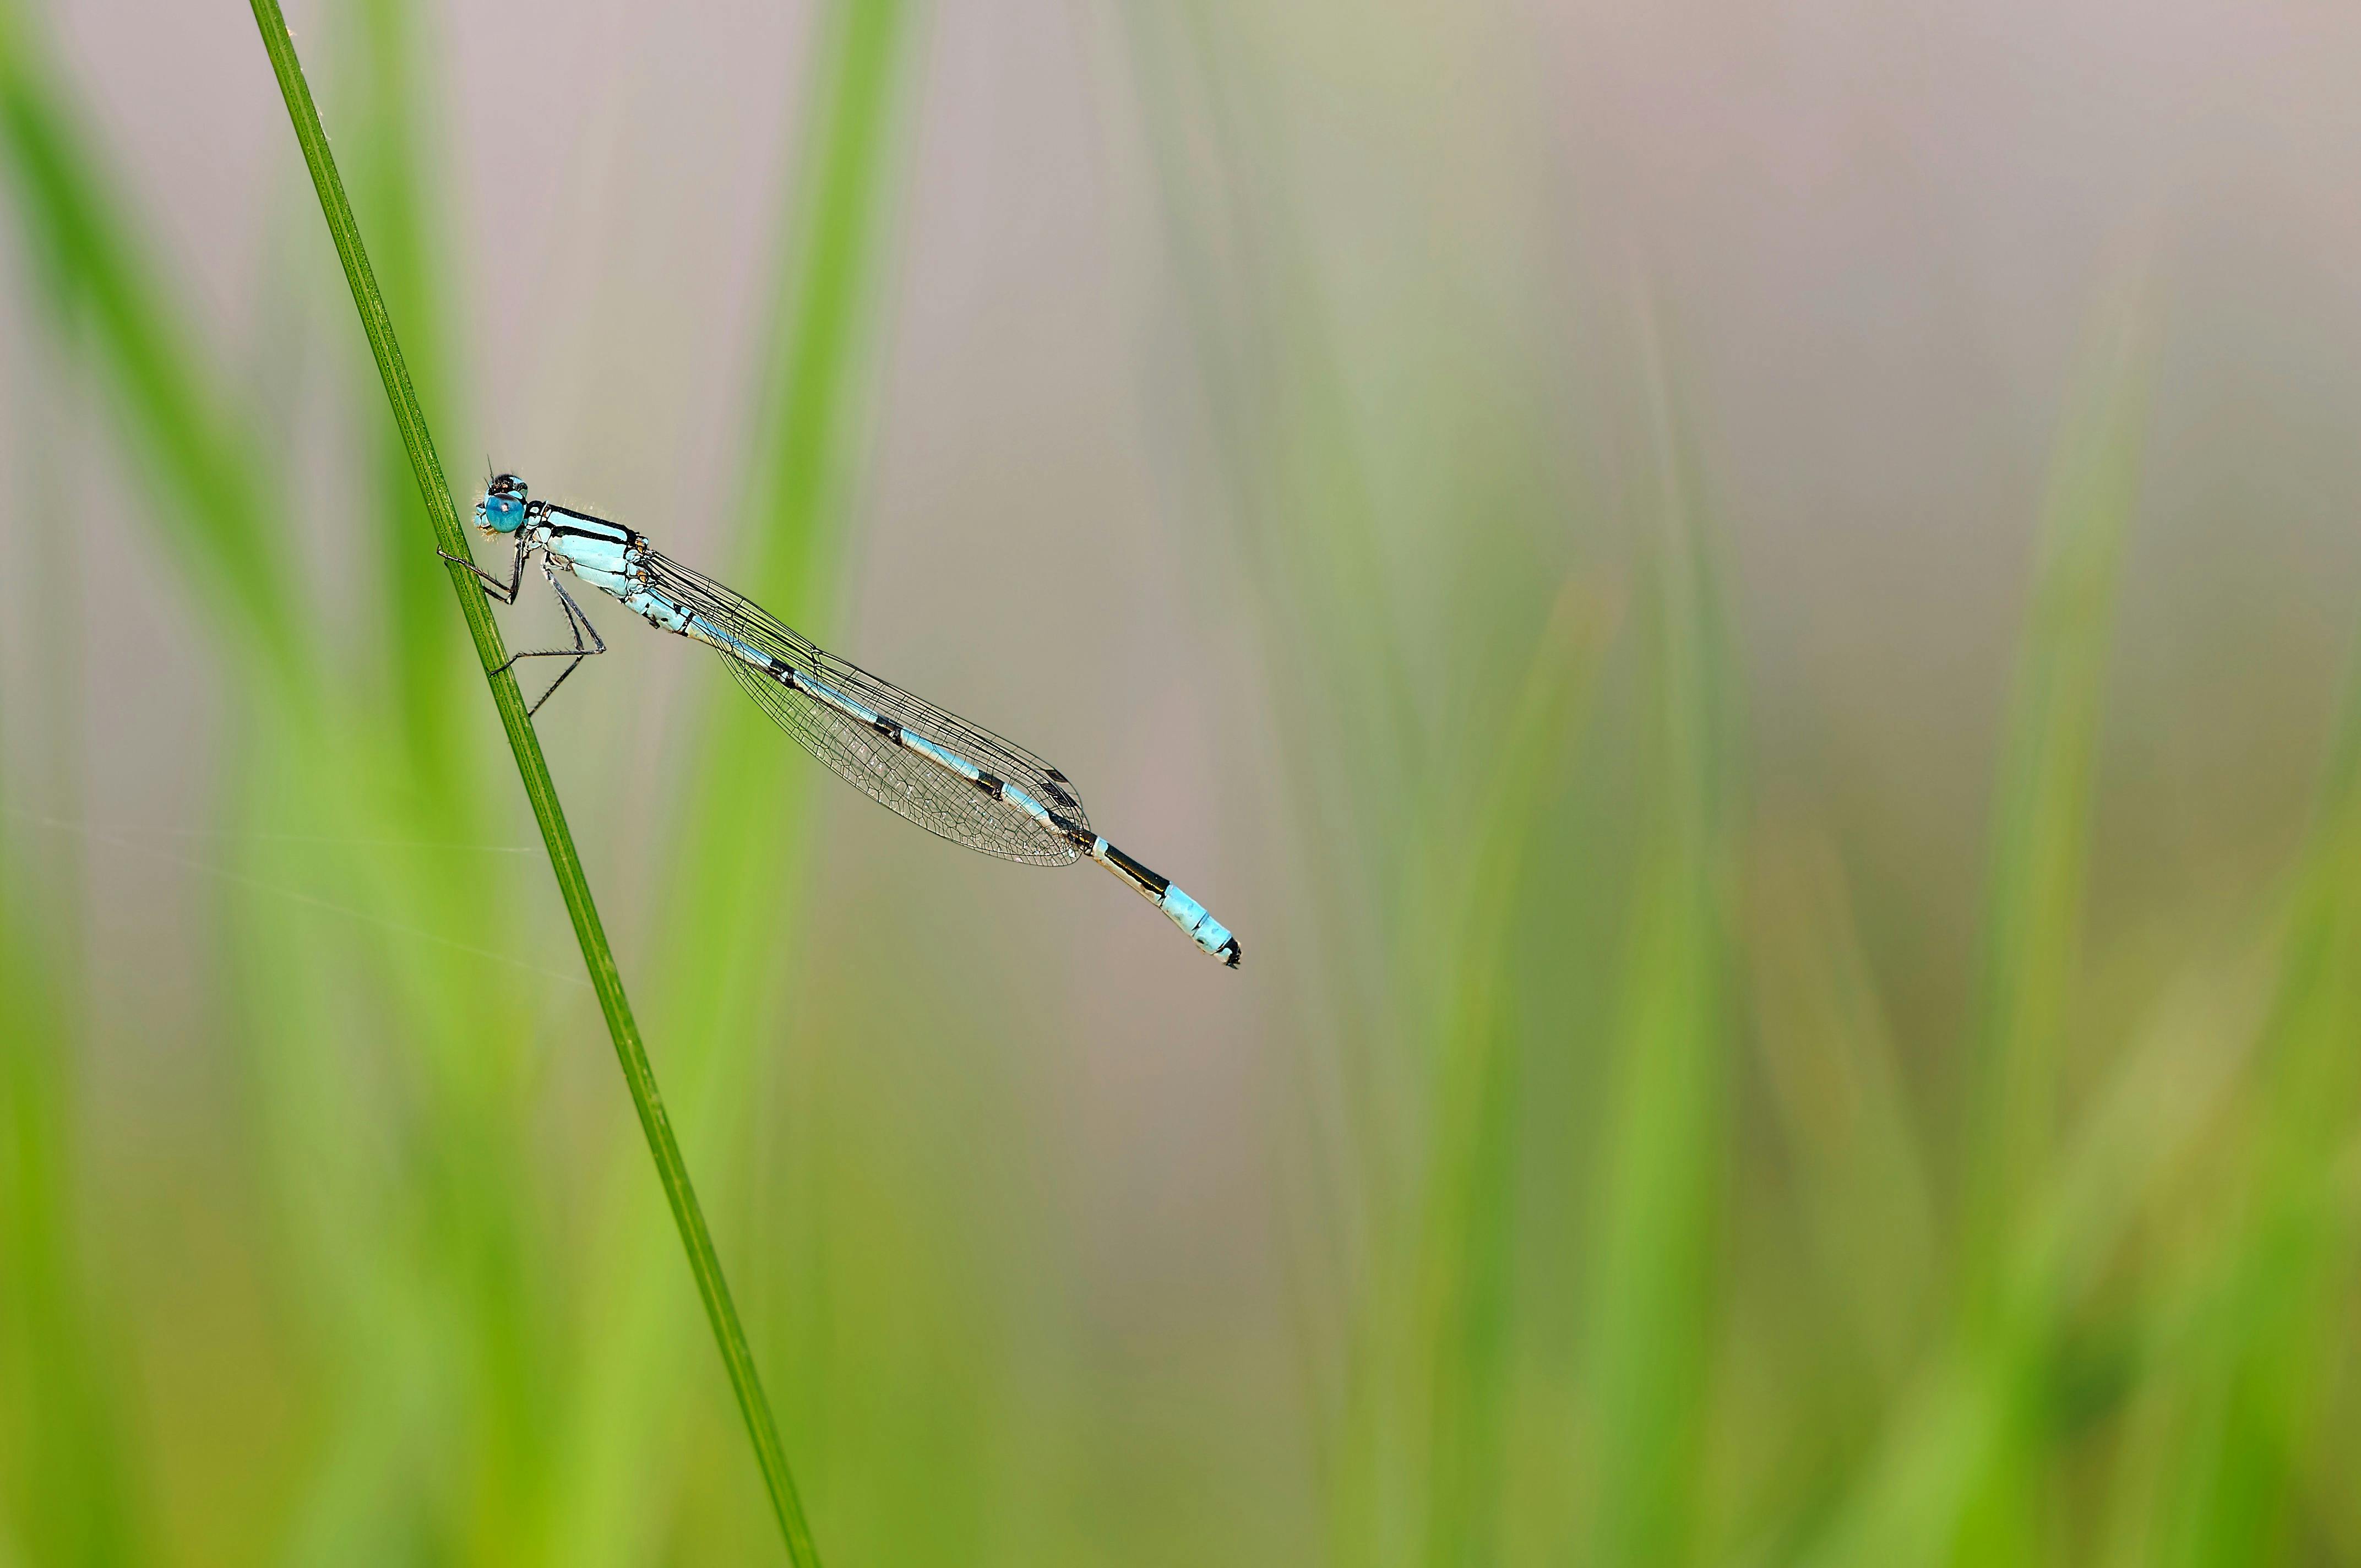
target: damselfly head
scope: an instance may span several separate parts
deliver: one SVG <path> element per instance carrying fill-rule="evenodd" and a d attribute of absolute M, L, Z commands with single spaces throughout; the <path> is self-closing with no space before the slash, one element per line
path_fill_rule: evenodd
<path fill-rule="evenodd" d="M 475 510 L 478 524 L 489 532 L 500 534 L 513 533 L 525 520 L 527 488 L 524 481 L 512 473 L 495 476 L 488 486 L 487 492 Z"/>

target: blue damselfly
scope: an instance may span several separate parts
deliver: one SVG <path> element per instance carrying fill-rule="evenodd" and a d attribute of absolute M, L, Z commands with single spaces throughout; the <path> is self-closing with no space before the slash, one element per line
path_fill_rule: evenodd
<path fill-rule="evenodd" d="M 527 484 L 513 474 L 494 477 L 474 512 L 479 528 L 513 543 L 512 570 L 505 581 L 445 552 L 443 558 L 467 568 L 502 604 L 514 604 L 529 558 L 537 554 L 573 636 L 572 647 L 522 651 L 507 662 L 555 656 L 568 663 L 528 710 L 534 713 L 586 658 L 606 651 L 603 640 L 555 574 L 558 566 L 610 596 L 653 627 L 702 642 L 719 652 L 738 683 L 775 722 L 823 764 L 893 811 L 947 839 L 999 858 L 1033 865 L 1063 866 L 1087 856 L 1163 911 L 1206 952 L 1237 968 L 1242 951 L 1235 937 L 1181 889 L 1094 833 L 1072 783 L 1047 761 L 821 649 L 743 597 L 664 555 L 635 530 L 528 497 Z"/>

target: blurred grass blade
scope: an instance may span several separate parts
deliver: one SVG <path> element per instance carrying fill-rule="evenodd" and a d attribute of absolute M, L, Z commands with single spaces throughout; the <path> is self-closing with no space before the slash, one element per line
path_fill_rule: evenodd
<path fill-rule="evenodd" d="M 1982 972 L 1972 1055 L 1966 1259 L 1969 1308 L 1998 1283 L 1993 1274 L 2025 1193 L 2041 1182 L 2056 1138 L 2056 1084 L 2067 999 L 2077 967 L 2087 873 L 2099 720 L 2121 559 L 2136 490 L 2146 389 L 2136 302 L 2128 291 L 2108 307 L 2058 446 L 2041 523 L 2031 610 L 2021 648 L 1996 790 L 1991 869 L 1982 941 Z"/>
<path fill-rule="evenodd" d="M 779 214 L 777 287 L 743 486 L 743 521 L 733 549 L 732 581 L 790 620 L 824 629 L 840 610 L 836 587 L 864 450 L 878 346 L 878 308 L 890 270 L 898 192 L 906 192 L 910 104 L 931 10 L 915 0 L 837 0 L 813 16 L 807 82 Z M 799 919 L 782 896 L 796 883 L 807 828 L 811 770 L 726 682 L 704 691 L 704 739 L 690 762 L 664 887 L 656 973 L 697 980 L 661 991 L 658 1004 L 681 1069 L 682 1124 L 721 1168 L 736 1172 L 772 1100 L 754 1092 L 760 1070 L 798 1069 L 804 1058 L 780 1052 L 776 1014 Z M 819 1142 L 797 1138 L 786 1170 L 758 1146 L 754 1168 L 800 1201 L 787 1234 L 766 1237 L 772 1286 L 794 1292 L 794 1308 L 771 1326 L 783 1358 L 811 1371 L 790 1392 L 798 1426 L 829 1430 L 828 1281 L 807 1259 L 828 1219 L 810 1206 Z M 649 1390 L 603 1382 L 592 1394 L 606 1452 L 576 1484 L 582 1549 L 605 1554 L 616 1494 L 599 1476 L 631 1462 L 620 1440 L 649 1418 Z M 664 1321 L 636 1312 L 615 1333 L 657 1364 Z M 806 1076 L 795 1094 L 801 1109 L 822 1087 Z M 639 1267 L 626 1251 L 613 1264 L 627 1277 Z"/>
<path fill-rule="evenodd" d="M 452 832 L 406 817 L 396 805 L 409 796 L 376 735 L 331 699 L 306 620 L 290 607 L 284 565 L 290 533 L 241 386 L 216 363 L 141 258 L 152 252 L 81 123 L 50 90 L 61 78 L 11 0 L 0 0 L 0 91 L 5 101 L 14 206 L 54 311 L 71 326 L 71 347 L 99 368 L 109 408 L 148 469 L 156 503 L 144 511 L 192 600 L 210 612 L 223 660 L 216 674 L 235 722 L 220 745 L 225 757 L 268 756 L 303 776 L 275 799 L 283 830 L 290 803 L 324 839 L 309 870 L 347 872 L 355 885 L 345 900 L 417 929 L 448 929 L 467 894 L 386 845 Z M 320 1271 L 356 1251 L 355 1208 L 330 1223 L 313 1223 L 319 1192 L 368 1190 L 380 1168 L 354 1137 L 320 1135 L 324 1094 L 298 1104 L 271 1092 L 300 1065 L 300 1081 L 349 1088 L 350 1054 L 319 1052 L 323 1032 L 295 1001 L 314 986 L 375 981 L 385 1027 L 409 1044 L 428 1070 L 429 1103 L 445 1107 L 466 1098 L 465 1080 L 502 1058 L 462 1025 L 493 1014 L 444 965 L 430 972 L 413 954 L 372 944 L 332 946 L 324 970 L 254 968 L 263 978 L 232 1003 L 222 1037 L 238 1041 L 261 1115 L 251 1134 L 263 1155 L 301 1146 L 274 1197 L 297 1238 L 298 1276 L 283 1304 L 293 1319 L 331 1343 L 378 1344 L 369 1371 L 396 1384 L 411 1370 L 372 1329 L 368 1309 L 390 1291 L 316 1289 Z M 231 898 L 225 941 L 234 960 L 254 959 L 249 899 Z M 370 1424 L 366 1401 L 338 1399 L 347 1426 Z M 56 510 L 36 513 L 44 543 L 64 536 Z M 468 1213 L 501 1207 L 504 1197 L 478 1192 L 465 1205 Z M 231 838 L 228 858 L 245 858 L 259 839 Z M 72 818 L 79 792 L 61 792 L 53 809 Z M 51 638 L 55 679 L 71 667 Z M 58 588 L 43 586 L 43 611 L 56 609 Z"/>
<path fill-rule="evenodd" d="M 1434 1564 L 1479 1564 L 1494 1559 L 1504 1441 L 1502 1406 L 1513 1279 L 1520 1039 L 1510 1021 L 1510 930 L 1533 873 L 1546 814 L 1559 795 L 1576 709 L 1592 674 L 1609 615 L 1595 597 L 1573 581 L 1562 591 L 1532 653 L 1496 757 L 1468 817 L 1476 831 L 1453 868 L 1458 886 L 1430 954 L 1442 989 L 1429 1054 L 1440 1066 L 1422 1281 L 1429 1405 L 1427 1561 Z"/>
<path fill-rule="evenodd" d="M 781 204 L 777 286 L 750 443 L 733 573 L 759 600 L 823 626 L 841 613 L 839 587 L 868 435 L 879 348 L 878 313 L 892 269 L 897 200 L 907 185 L 910 115 L 931 9 L 918 0 L 837 0 L 813 16 L 805 107 Z M 779 907 L 779 890 L 794 886 L 807 835 L 808 770 L 785 751 L 760 715 L 724 685 L 709 688 L 708 728 L 679 820 L 680 852 L 673 857 L 664 947 L 676 974 L 695 954 L 698 984 L 665 993 L 665 1012 L 697 1073 L 698 1123 L 721 1148 L 741 1149 L 751 1124 L 739 1113 L 762 1062 L 785 1071 L 795 1064 L 763 1049 L 770 1039 L 796 915 Z M 815 1365 L 828 1345 L 826 1283 L 791 1245 L 798 1235 L 815 1245 L 823 1217 L 807 1212 L 795 1223 L 774 1266 L 781 1285 L 798 1293 L 785 1323 Z M 796 1167 L 772 1173 L 791 1193 L 812 1194 L 817 1140 L 792 1143 Z M 816 1376 L 796 1387 L 809 1421 L 826 1426 L 829 1379 Z"/>
<path fill-rule="evenodd" d="M 841 0 L 818 16 L 810 103 L 790 217 L 783 231 L 782 294 L 774 321 L 771 383 L 761 403 L 768 428 L 752 451 L 758 473 L 746 532 L 739 543 L 739 573 L 761 597 L 817 609 L 814 593 L 829 580 L 826 566 L 844 531 L 829 525 L 859 472 L 862 427 L 857 393 L 871 381 L 874 312 L 886 277 L 893 198 L 902 188 L 898 158 L 905 143 L 899 111 L 908 98 L 926 10 L 914 0 L 858 4 Z"/>
<path fill-rule="evenodd" d="M 2017 1237 L 2031 1216 L 2026 1201 L 2054 1179 L 2068 1002 L 2079 974 L 2102 710 L 2121 563 L 2136 499 L 2148 380 L 2137 286 L 2126 285 L 2103 307 L 2053 463 L 2041 525 L 2030 615 L 2022 643 L 1996 788 L 1991 875 L 1981 939 L 1982 967 L 1969 1074 L 1970 1117 L 1960 1258 L 1963 1347 L 1994 1402 L 1992 1445 L 1966 1483 L 1957 1550 L 1962 1561 L 2009 1561 L 2035 1549 L 2041 1459 L 2049 1435 L 2022 1429 L 2059 1325 L 2043 1320 L 2047 1299 L 2008 1303 Z"/>
<path fill-rule="evenodd" d="M 1599 1187 L 1602 1212 L 1587 1364 L 1596 1455 L 1594 1563 L 1637 1567 L 1682 1562 L 1696 1545 L 1700 1442 L 1709 1385 L 1711 1271 L 1721 1212 L 1730 1027 L 1728 902 L 1733 892 L 1729 679 L 1708 528 L 1651 302 L 1642 290 L 1637 310 L 1657 478 L 1647 719 L 1654 796 L 1640 861 Z"/>
<path fill-rule="evenodd" d="M 1812 1561 L 1868 1565 L 1909 1556 L 1938 1562 L 2012 1563 L 2037 1551 L 2038 1486 L 2055 1436 L 2040 1425 L 2044 1383 L 2063 1322 L 2032 1197 L 2048 1194 L 2058 1175 L 2057 1086 L 2083 908 L 2097 735 L 2117 576 L 2136 498 L 2147 385 L 2145 327 L 2135 288 L 2116 289 L 2093 318 L 2053 456 L 1996 795 L 1971 1080 L 1959 1288 L 1949 1332 L 1889 1418 L 1888 1429 Z"/>
<path fill-rule="evenodd" d="M 742 483 L 742 526 L 727 576 L 788 620 L 820 630 L 829 624 L 864 430 L 862 393 L 873 379 L 874 315 L 887 268 L 894 195 L 903 188 L 904 106 L 922 52 L 926 7 L 910 0 L 836 0 L 812 18 L 808 81 L 780 203 L 778 286 Z M 761 1064 L 784 1061 L 772 1011 L 790 973 L 784 959 L 796 950 L 797 910 L 782 905 L 805 842 L 808 766 L 726 681 L 704 688 L 704 737 L 680 768 L 685 783 L 658 901 L 655 1010 L 664 1022 L 684 1135 L 713 1170 L 740 1171 Z M 584 1371 L 583 1410 L 555 1496 L 556 1533 L 569 1563 L 627 1563 L 655 1522 L 623 1481 L 642 1459 L 641 1438 L 673 1391 L 662 1373 L 675 1354 L 675 1319 L 646 1287 L 632 1193 L 607 1202 L 596 1274 L 620 1304 L 600 1332 L 612 1352 Z M 825 1430 L 824 1294 L 800 1296 L 789 1321 L 808 1354 L 782 1356 L 807 1371 L 785 1394 L 799 1430 Z M 763 1247 L 767 1274 L 802 1283 L 788 1248 L 770 1235 Z M 807 1479 L 825 1496 L 829 1475 L 807 1469 Z"/>
<path fill-rule="evenodd" d="M 193 347 L 141 259 L 118 198 L 91 156 L 82 129 L 60 104 L 50 84 L 58 75 L 14 0 L 0 0 L 0 135 L 5 137 L 27 247 L 62 305 L 85 320 L 111 372 L 144 457 L 183 506 L 167 515 L 179 526 L 167 540 L 207 592 L 230 606 L 236 633 L 262 652 L 281 681 L 299 679 L 299 629 L 277 542 L 279 510 L 255 478 L 259 471 L 242 434 L 203 389 L 208 383 Z"/>
<path fill-rule="evenodd" d="M 0 1524 L 0 1552 L 13 1529 L 31 1562 L 100 1567 L 142 1561 L 137 1487 L 132 1483 L 129 1433 L 113 1384 L 123 1349 L 110 1343 L 104 1302 L 89 1288 L 82 1253 L 72 1082 L 82 1056 L 68 1003 L 49 983 L 60 966 L 55 948 L 75 935 L 42 918 L 10 852 L 16 822 L 0 810 L 0 1453 L 15 1461 L 7 1494 L 16 1518 Z M 0 806 L 5 806 L 5 769 L 0 764 Z"/>
<path fill-rule="evenodd" d="M 744 1336 L 663 1104 L 570 833 L 485 597 L 473 575 L 454 565 L 451 579 L 489 682 L 637 1111 L 766 1482 L 790 1557 L 802 1568 L 818 1561 Z M 253 0 L 254 14 L 387 391 L 435 539 L 445 553 L 466 559 L 468 550 L 387 314 L 284 20 L 274 0 Z"/>
<path fill-rule="evenodd" d="M 783 225 L 781 287 L 763 404 L 766 418 L 751 452 L 746 515 L 731 579 L 793 621 L 825 620 L 858 462 L 859 393 L 871 378 L 872 321 L 885 255 L 890 193 L 900 188 L 896 119 L 918 51 L 920 6 L 906 0 L 840 0 L 821 15 L 797 171 L 787 207 L 797 220 Z M 782 809 L 783 790 L 800 787 L 804 770 L 789 770 L 772 729 L 750 706 L 715 687 L 710 732 L 683 815 L 684 850 L 669 896 L 671 952 L 702 956 L 695 994 L 668 999 L 697 1051 L 742 1037 L 774 964 L 776 927 L 758 916 L 776 895 L 781 858 L 796 814 Z"/>
<path fill-rule="evenodd" d="M 405 362 L 422 404 L 436 407 L 447 430 L 454 422 L 456 342 L 433 186 L 427 178 L 434 130 L 443 120 L 431 107 L 440 82 L 421 66 L 428 18 L 417 0 L 363 0 L 337 17 L 352 39 L 341 51 L 355 89 L 356 121 L 349 130 L 353 208 L 368 221 L 372 270 L 390 309 L 402 321 Z M 443 564 L 417 547 L 415 486 L 399 429 L 372 417 L 361 426 L 375 437 L 376 525 L 392 705 L 401 723 L 401 754 L 426 796 L 461 839 L 476 838 L 478 796 L 459 771 L 471 728 L 453 721 L 467 693 L 460 646 L 449 637 Z"/>
<path fill-rule="evenodd" d="M 2179 1399 L 2167 1484 L 2155 1492 L 2154 1560 L 2194 1568 L 2266 1561 L 2293 1549 L 2299 1492 L 2318 1480 L 2305 1456 L 2339 1446 L 2324 1426 L 2334 1397 L 2320 1372 L 2349 1354 L 2352 1294 L 2361 1246 L 2361 1204 L 2354 1200 L 2357 1124 L 2361 1117 L 2361 773 L 2353 762 L 2361 729 L 2361 682 L 2354 682 L 2324 774 L 2312 831 L 2299 859 L 2272 1009 L 2261 1040 L 2258 1102 L 2233 1212 L 2237 1218 L 2205 1273 L 2191 1330 L 2175 1343 L 2169 1381 Z"/>
<path fill-rule="evenodd" d="M 1800 1218 L 1822 1275 L 1829 1349 L 1861 1381 L 1835 1389 L 1819 1375 L 1808 1395 L 1836 1425 L 1860 1419 L 1898 1392 L 1924 1324 L 1937 1259 L 1935 1210 L 1922 1143 L 1905 1089 L 1907 1064 L 1894 1038 L 1836 848 L 1818 835 L 1774 827 L 1761 834 L 1750 886 L 1749 948 L 1757 1032 L 1772 1099 L 1798 1176 Z"/>

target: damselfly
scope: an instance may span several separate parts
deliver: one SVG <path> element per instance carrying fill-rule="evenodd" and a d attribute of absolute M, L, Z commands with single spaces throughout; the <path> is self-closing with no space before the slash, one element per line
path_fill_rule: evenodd
<path fill-rule="evenodd" d="M 515 553 L 506 581 L 442 551 L 445 559 L 466 567 L 503 604 L 514 604 L 529 558 L 537 554 L 573 636 L 572 647 L 522 651 L 507 662 L 555 656 L 568 663 L 528 710 L 534 713 L 586 658 L 607 651 L 603 640 L 555 576 L 557 566 L 606 593 L 653 626 L 701 642 L 719 652 L 735 680 L 774 721 L 823 764 L 890 809 L 947 839 L 990 855 L 1027 864 L 1063 866 L 1087 855 L 1163 911 L 1206 952 L 1237 968 L 1242 951 L 1235 938 L 1180 888 L 1094 833 L 1072 783 L 1042 758 L 825 652 L 734 591 L 664 556 L 635 530 L 529 498 L 526 483 L 512 474 L 492 478 L 474 517 L 488 535 L 510 537 Z"/>

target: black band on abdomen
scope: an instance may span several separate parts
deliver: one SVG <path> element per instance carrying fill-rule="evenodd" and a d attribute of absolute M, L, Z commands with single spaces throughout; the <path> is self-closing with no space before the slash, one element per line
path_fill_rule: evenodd
<path fill-rule="evenodd" d="M 1104 850 L 1104 857 L 1160 900 L 1170 885 L 1169 880 L 1109 843 Z"/>

